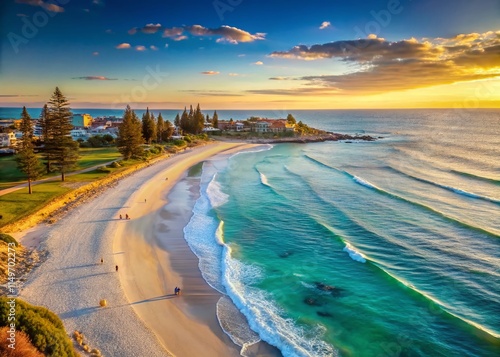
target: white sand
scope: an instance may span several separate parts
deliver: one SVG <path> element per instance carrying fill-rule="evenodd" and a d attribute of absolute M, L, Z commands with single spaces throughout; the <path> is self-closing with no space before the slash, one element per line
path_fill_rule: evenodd
<path fill-rule="evenodd" d="M 156 214 L 161 214 L 169 190 L 188 168 L 219 152 L 233 148 L 242 149 L 249 146 L 236 143 L 218 143 L 193 149 L 158 163 L 122 180 L 116 187 L 108 190 L 96 199 L 77 208 L 47 230 L 38 231 L 48 237 L 42 243 L 50 254 L 49 259 L 32 273 L 20 296 L 33 304 L 46 306 L 61 317 L 68 331 L 80 330 L 88 337 L 90 345 L 101 350 L 105 356 L 169 356 L 167 350 L 178 356 L 239 356 L 239 350 L 220 329 L 215 318 L 215 304 L 220 295 L 210 288 L 201 278 L 196 259 L 187 247 L 180 233 L 190 216 L 192 200 L 179 200 L 179 206 L 169 205 L 171 211 L 163 213 L 173 215 L 167 230 L 171 240 L 160 242 L 155 239 L 153 223 Z M 180 297 L 172 297 L 174 285 L 181 285 L 186 292 Z M 109 307 L 98 308 L 99 299 L 107 299 Z M 128 221 L 118 219 L 120 213 L 130 215 L 132 219 Z M 33 242 L 37 231 L 31 230 L 26 239 Z M 119 264 L 119 272 L 115 273 L 115 264 Z M 105 264 L 99 264 L 102 256 Z"/>

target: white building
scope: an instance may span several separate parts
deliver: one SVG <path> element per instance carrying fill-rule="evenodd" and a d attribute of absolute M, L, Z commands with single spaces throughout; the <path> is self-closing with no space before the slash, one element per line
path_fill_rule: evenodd
<path fill-rule="evenodd" d="M 9 133 L 0 133 L 0 147 L 7 147 L 14 146 L 16 143 L 16 138 L 15 133 L 11 132 Z"/>

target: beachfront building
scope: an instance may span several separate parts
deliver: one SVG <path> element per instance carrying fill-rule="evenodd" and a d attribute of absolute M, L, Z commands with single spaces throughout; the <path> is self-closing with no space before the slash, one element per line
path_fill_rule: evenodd
<path fill-rule="evenodd" d="M 258 120 L 256 121 L 251 123 L 251 131 L 261 133 L 270 132 L 270 125 L 269 121 L 265 120 Z"/>
<path fill-rule="evenodd" d="M 258 119 L 258 120 L 251 122 L 251 131 L 256 132 L 262 133 L 271 132 L 276 133 L 291 132 L 295 132 L 295 124 L 290 124 L 284 119 Z"/>
<path fill-rule="evenodd" d="M 16 141 L 16 137 L 15 133 L 11 132 L 9 133 L 0 133 L 0 147 L 10 147 L 15 145 L 17 140 Z"/>
<path fill-rule="evenodd" d="M 93 119 L 91 115 L 87 114 L 74 114 L 72 118 L 72 124 L 74 128 L 86 128 L 91 126 L 93 121 Z"/>

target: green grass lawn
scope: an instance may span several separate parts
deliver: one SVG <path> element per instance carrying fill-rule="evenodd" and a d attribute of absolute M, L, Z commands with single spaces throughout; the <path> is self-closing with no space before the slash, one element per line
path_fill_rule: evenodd
<path fill-rule="evenodd" d="M 119 159 L 121 156 L 116 147 L 108 147 L 104 148 L 81 148 L 79 151 L 80 157 L 75 167 L 72 171 L 82 170 L 90 167 L 102 164 Z M 14 156 L 7 156 L 5 157 L 0 157 L 0 190 L 15 186 L 16 185 L 25 181 L 25 177 L 18 169 Z M 61 174 L 58 173 L 52 173 L 49 175 L 44 175 L 43 177 L 57 176 Z"/>
<path fill-rule="evenodd" d="M 50 200 L 67 192 L 73 190 L 69 187 L 62 186 L 60 182 L 48 182 L 33 187 L 33 195 L 28 195 L 28 188 L 24 188 L 0 197 L 0 213 L 3 217 L 0 221 L 0 226 L 3 226 L 13 221 L 24 217 L 32 213 L 46 205 Z"/>
<path fill-rule="evenodd" d="M 76 170 L 79 170 L 113 161 L 122 157 L 121 156 L 116 147 L 107 147 L 105 148 L 80 148 L 79 153 L 81 157 L 78 161 L 76 168 Z"/>

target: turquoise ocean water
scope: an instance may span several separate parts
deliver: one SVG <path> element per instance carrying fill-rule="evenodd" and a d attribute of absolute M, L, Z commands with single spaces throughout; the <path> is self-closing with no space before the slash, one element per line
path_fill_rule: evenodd
<path fill-rule="evenodd" d="M 186 239 L 200 259 L 200 266 L 205 278 L 212 286 L 228 295 L 260 338 L 277 347 L 287 356 L 496 356 L 500 347 L 500 110 L 458 112 L 451 110 L 416 110 L 412 111 L 336 111 L 300 112 L 296 116 L 315 127 L 343 133 L 365 133 L 385 138 L 374 142 L 345 143 L 285 144 L 267 146 L 231 157 L 205 162 L 202 176 L 201 195 L 194 209 L 194 216 L 185 230 Z M 257 338 L 252 334 L 239 339 L 240 344 L 251 343 Z M 221 306 L 218 313 L 227 319 L 232 312 Z"/>
<path fill-rule="evenodd" d="M 227 295 L 247 319 L 251 332 L 226 299 L 217 306 L 221 324 L 237 343 L 244 346 L 262 339 L 279 348 L 284 356 L 500 356 L 500 110 L 421 110 L 293 111 L 293 115 L 309 125 L 330 131 L 353 134 L 360 133 L 384 137 L 376 142 L 295 144 L 264 146 L 249 152 L 205 162 L 201 179 L 200 197 L 193 210 L 194 214 L 185 231 L 186 240 L 200 259 L 200 269 L 209 284 Z M 219 111 L 220 119 L 244 119 L 249 116 L 286 117 L 283 111 Z M 89 112 L 93 115 L 122 115 L 121 111 L 85 109 L 74 112 Z M 20 109 L 0 108 L 0 117 L 14 117 Z M 172 121 L 177 111 L 163 110 L 164 117 Z M 37 118 L 40 109 L 31 109 L 30 113 Z"/>

